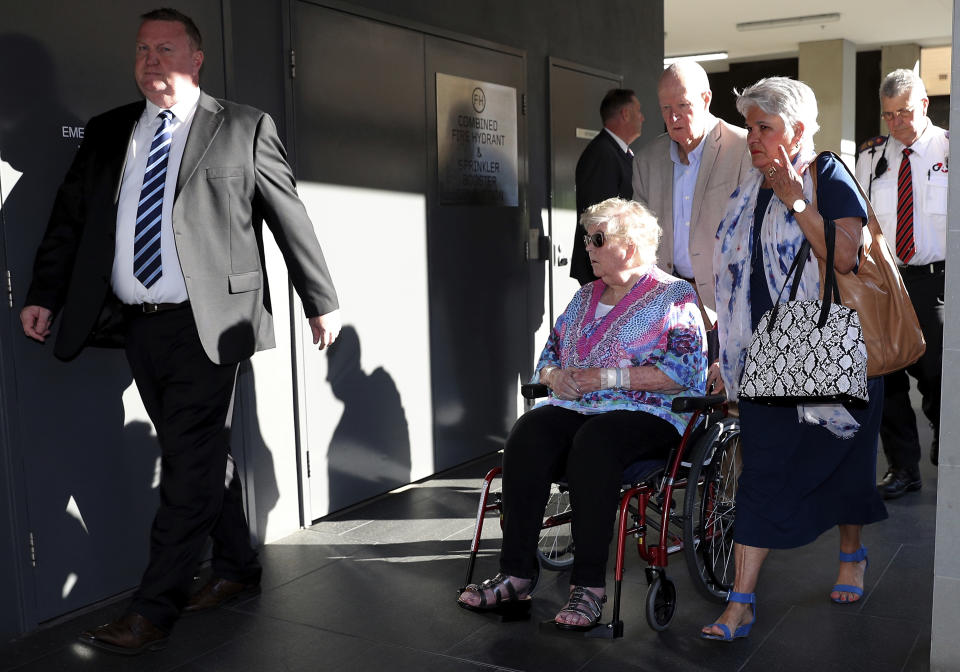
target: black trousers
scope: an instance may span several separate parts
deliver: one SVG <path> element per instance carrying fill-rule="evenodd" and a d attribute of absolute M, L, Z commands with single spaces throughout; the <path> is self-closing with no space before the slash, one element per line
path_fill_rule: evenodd
<path fill-rule="evenodd" d="M 910 296 L 926 341 L 926 351 L 920 360 L 906 369 L 885 376 L 884 408 L 880 431 L 881 443 L 888 462 L 893 468 L 917 473 L 921 456 L 916 417 L 909 398 L 910 383 L 908 375 L 916 379 L 922 402 L 922 411 L 934 428 L 934 437 L 939 436 L 941 395 L 944 293 L 945 274 L 941 264 L 936 272 L 931 273 L 928 265 L 915 270 L 902 268 L 903 279 Z"/>
<path fill-rule="evenodd" d="M 241 480 L 230 456 L 230 425 L 238 364 L 216 365 L 204 353 L 190 307 L 181 308 L 147 315 L 127 313 L 127 357 L 144 405 L 155 427 L 161 448 L 160 502 L 150 535 L 150 560 L 130 608 L 163 629 L 170 630 L 187 600 L 194 574 L 209 535 L 213 540 L 213 571 L 216 576 L 240 582 L 259 581 L 260 567 L 249 539 L 249 532 L 243 509 Z"/>
<path fill-rule="evenodd" d="M 617 509 L 622 475 L 625 467 L 640 459 L 666 456 L 670 449 L 679 443 L 680 435 L 672 424 L 651 414 L 637 411 L 617 411 L 588 415 L 554 406 L 543 406 L 520 416 L 507 439 L 503 461 L 502 489 L 504 513 L 503 543 L 500 561 L 501 572 L 523 578 L 532 578 L 537 573 L 536 547 L 551 483 L 565 476 L 570 487 L 571 506 L 573 510 L 572 532 L 575 548 L 572 584 L 590 587 L 605 586 L 605 572 Z"/>

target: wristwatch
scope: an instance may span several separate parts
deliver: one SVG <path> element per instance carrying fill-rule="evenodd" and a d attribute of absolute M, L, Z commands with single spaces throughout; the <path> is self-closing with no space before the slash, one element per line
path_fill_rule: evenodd
<path fill-rule="evenodd" d="M 794 201 L 790 209 L 790 214 L 795 215 L 804 211 L 809 203 L 809 202 L 806 198 L 802 198 Z"/>

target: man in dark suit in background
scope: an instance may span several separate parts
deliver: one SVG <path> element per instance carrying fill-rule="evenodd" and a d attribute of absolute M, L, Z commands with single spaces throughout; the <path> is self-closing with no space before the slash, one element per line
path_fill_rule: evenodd
<path fill-rule="evenodd" d="M 632 198 L 632 170 L 633 154 L 628 145 L 640 136 L 644 119 L 640 103 L 631 89 L 611 89 L 601 102 L 600 113 L 604 128 L 585 148 L 578 161 L 575 172 L 577 224 L 572 250 L 570 276 L 583 285 L 595 279 L 583 240 L 585 231 L 578 221 L 587 207 L 612 197 Z"/>
<path fill-rule="evenodd" d="M 156 428 L 162 455 L 160 503 L 151 532 L 150 561 L 127 612 L 118 620 L 81 635 L 81 641 L 118 653 L 131 654 L 163 647 L 182 609 L 196 612 L 258 589 L 261 571 L 244 516 L 240 481 L 229 453 L 229 431 L 238 364 L 258 350 L 273 347 L 274 339 L 261 242 L 263 220 L 273 233 L 312 328 L 314 343 L 323 348 L 335 341 L 341 325 L 336 294 L 311 223 L 295 190 L 295 182 L 271 118 L 261 111 L 210 97 L 198 88 L 203 55 L 200 33 L 189 16 L 164 8 L 143 14 L 136 44 L 135 77 L 146 100 L 118 108 L 89 120 L 81 147 L 58 192 L 44 239 L 39 247 L 21 320 L 26 336 L 44 343 L 56 314 L 61 322 L 53 354 L 68 361 L 87 345 L 123 345 L 144 404 Z M 191 598 L 188 591 L 207 535 L 213 537 L 213 579 Z"/>

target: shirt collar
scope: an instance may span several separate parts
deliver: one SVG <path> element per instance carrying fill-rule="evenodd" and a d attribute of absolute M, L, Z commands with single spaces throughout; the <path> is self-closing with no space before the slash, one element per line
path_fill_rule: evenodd
<path fill-rule="evenodd" d="M 618 136 L 608 128 L 604 126 L 604 130 L 616 141 L 618 145 L 624 153 L 629 153 L 629 146 Z"/>
<path fill-rule="evenodd" d="M 920 157 L 923 158 L 933 139 L 933 131 L 932 133 L 933 124 L 928 118 L 925 128 L 914 142 L 909 148 Z"/>
<path fill-rule="evenodd" d="M 190 87 L 179 96 L 179 101 L 170 108 L 176 119 L 182 123 L 187 120 L 195 109 L 198 103 L 200 95 L 200 91 L 199 87 Z M 163 109 L 153 103 L 147 99 L 145 113 L 148 120 L 154 120 Z"/>

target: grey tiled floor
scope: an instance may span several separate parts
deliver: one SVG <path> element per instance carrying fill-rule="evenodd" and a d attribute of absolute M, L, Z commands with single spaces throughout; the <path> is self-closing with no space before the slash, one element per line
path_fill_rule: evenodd
<path fill-rule="evenodd" d="M 500 456 L 494 455 L 331 517 L 261 550 L 265 570 L 261 595 L 216 612 L 181 619 L 166 650 L 130 659 L 108 655 L 75 642 L 75 633 L 120 615 L 123 601 L 0 646 L 0 670 L 34 671 L 117 670 L 197 672 L 228 671 L 506 670 L 607 672 L 646 670 L 716 670 L 920 671 L 929 670 L 936 479 L 934 467 L 923 464 L 924 489 L 889 504 L 890 519 L 867 529 L 865 536 L 871 560 L 864 599 L 855 605 L 836 606 L 826 598 L 836 573 L 837 535 L 832 531 L 804 549 L 772 552 L 760 578 L 757 624 L 749 638 L 727 645 L 699 640 L 698 626 L 713 620 L 722 607 L 706 602 L 695 593 L 680 554 L 671 556 L 669 570 L 679 590 L 679 609 L 667 632 L 650 631 L 643 616 L 645 584 L 642 562 L 630 550 L 624 592 L 625 638 L 612 641 L 563 636 L 539 625 L 561 607 L 569 576 L 547 572 L 538 589 L 530 622 L 503 623 L 455 607 L 455 588 L 462 583 L 481 476 Z M 495 572 L 496 538 L 491 538 L 478 565 L 478 579 Z"/>

